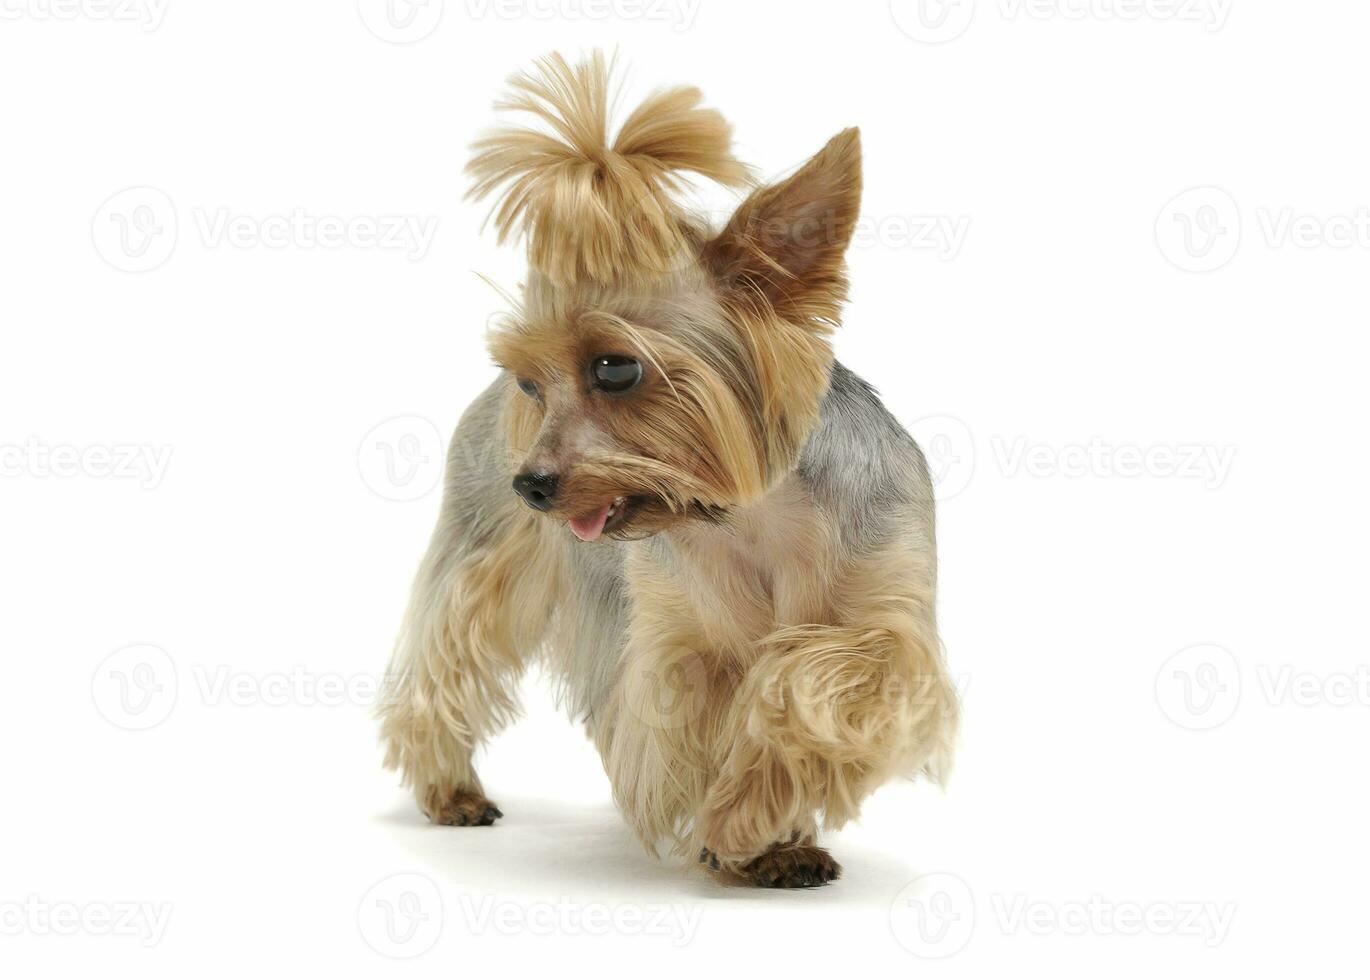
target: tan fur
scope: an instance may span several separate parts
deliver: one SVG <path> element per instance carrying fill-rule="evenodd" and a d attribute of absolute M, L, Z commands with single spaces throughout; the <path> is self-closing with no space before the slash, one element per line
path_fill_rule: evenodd
<path fill-rule="evenodd" d="M 725 380 L 682 341 L 679 333 L 690 328 L 684 316 L 673 331 L 669 326 L 672 310 L 634 310 L 630 297 L 597 291 L 594 307 L 588 300 L 557 317 L 519 318 L 491 336 L 490 348 L 497 361 L 513 374 L 538 381 L 549 394 L 542 404 L 522 398 L 511 402 L 509 439 L 516 452 L 526 454 L 534 450 L 534 434 L 544 427 L 551 394 L 558 378 L 577 379 L 595 351 L 640 350 L 660 383 L 646 388 L 631 404 L 603 401 L 598 406 L 604 428 L 612 432 L 617 450 L 583 462 L 563 489 L 563 506 L 571 513 L 608 493 L 645 494 L 658 503 L 662 519 L 681 515 L 691 501 L 718 507 L 757 497 L 765 488 L 766 460 L 757 448 L 757 422 L 730 392 Z M 564 402 L 551 434 L 556 435 L 573 421 L 567 416 L 588 411 L 588 394 L 569 382 L 554 394 Z"/>
<path fill-rule="evenodd" d="M 513 691 L 528 652 L 539 648 L 560 591 L 561 568 L 551 555 L 530 568 L 525 564 L 528 555 L 543 552 L 546 527 L 509 500 L 505 532 L 498 540 L 456 561 L 446 549 L 432 548 L 420 569 L 383 697 L 382 736 L 387 746 L 386 767 L 398 769 L 430 817 L 458 791 L 482 791 L 471 761 L 475 747 L 518 715 Z"/>
<path fill-rule="evenodd" d="M 527 658 L 544 654 L 570 687 L 586 687 L 585 714 L 621 810 L 647 848 L 662 843 L 762 884 L 821 884 L 841 870 L 814 842 L 819 823 L 836 828 L 857 815 L 862 799 L 890 777 L 946 774 L 958 711 L 937 638 L 931 500 L 921 459 L 903 475 L 915 486 L 863 519 L 881 533 L 843 525 L 796 466 L 819 420 L 834 364 L 829 340 L 848 290 L 843 256 L 859 211 L 861 181 L 858 131 L 843 131 L 792 176 L 753 192 L 716 235 L 679 204 L 680 176 L 688 171 L 736 186 L 748 173 L 731 155 L 729 126 L 689 88 L 658 93 L 630 115 L 612 144 L 608 136 L 608 66 L 599 54 L 574 67 L 555 55 L 512 81 L 515 93 L 502 107 L 531 113 L 553 132 L 505 128 L 476 143 L 474 195 L 503 191 L 494 216 L 502 236 L 527 232 L 531 273 L 514 310 L 490 338 L 491 352 L 508 375 L 485 396 L 499 400 L 497 425 L 462 424 L 498 445 L 496 467 L 477 491 L 450 462 L 445 515 L 417 581 L 383 718 L 388 764 L 400 768 L 429 814 L 488 815 L 471 751 L 515 714 L 512 688 Z M 603 692 L 587 682 L 578 651 L 593 650 L 606 614 L 582 590 L 571 548 L 621 548 L 626 623 L 603 633 L 603 658 L 618 657 Z M 635 508 L 614 542 L 576 543 L 561 525 L 617 499 L 631 499 Z M 607 352 L 635 357 L 643 367 L 642 383 L 622 397 L 595 390 L 585 379 L 590 360 Z M 516 471 L 530 469 L 560 478 L 546 515 L 524 509 L 504 487 Z M 499 499 L 467 503 L 463 495 L 488 492 Z"/>
<path fill-rule="evenodd" d="M 575 67 L 556 54 L 539 61 L 536 72 L 510 78 L 511 94 L 496 105 L 497 109 L 528 113 L 552 131 L 512 126 L 497 129 L 476 143 L 468 171 L 478 179 L 470 194 L 478 199 L 504 187 L 493 216 L 502 241 L 522 231 L 528 235 L 531 263 L 560 285 L 581 279 L 610 280 L 638 271 L 653 276 L 686 260 L 693 228 L 671 198 L 682 186 L 680 174 L 688 171 L 735 187 L 747 182 L 748 170 L 731 155 L 731 128 L 716 111 L 697 108 L 702 96 L 695 88 L 674 88 L 654 94 L 627 118 L 611 145 L 608 139 L 611 70 L 600 52 Z"/>
<path fill-rule="evenodd" d="M 900 540 L 855 568 L 838 563 L 828 530 L 792 482 L 776 493 L 782 514 L 740 513 L 727 530 L 697 529 L 690 531 L 684 579 L 662 573 L 639 550 L 630 559 L 634 614 L 621 686 L 599 730 L 600 745 L 619 803 L 642 840 L 650 846 L 666 837 L 682 855 L 704 846 L 732 862 L 755 856 L 762 846 L 807 825 L 818 811 L 832 829 L 852 819 L 867 794 L 894 776 L 925 772 L 939 781 L 947 771 L 958 706 L 938 650 L 933 607 L 933 570 Z M 653 708 L 665 690 L 677 708 L 671 713 Z"/>

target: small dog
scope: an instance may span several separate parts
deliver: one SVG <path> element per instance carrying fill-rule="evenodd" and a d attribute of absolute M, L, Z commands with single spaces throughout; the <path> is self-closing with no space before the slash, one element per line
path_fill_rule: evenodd
<path fill-rule="evenodd" d="M 835 361 L 829 340 L 847 293 L 844 254 L 858 216 L 861 184 L 859 131 L 846 129 L 786 180 L 758 187 L 731 151 L 731 127 L 690 87 L 659 91 L 637 106 L 609 142 L 610 66 L 596 53 L 575 66 L 554 54 L 511 80 L 512 93 L 496 107 L 526 113 L 546 128 L 499 128 L 474 144 L 472 195 L 500 194 L 493 215 L 501 239 L 526 236 L 530 269 L 514 311 L 489 339 L 500 375 L 463 415 L 449 451 L 441 515 L 415 584 L 381 709 L 387 766 L 398 769 L 432 822 L 458 826 L 489 825 L 503 814 L 486 796 L 471 762 L 474 750 L 516 715 L 515 686 L 525 664 L 540 657 L 601 754 L 618 806 L 650 852 L 662 845 L 759 886 L 800 887 L 827 883 L 841 872 L 816 835 L 854 818 L 864 797 L 893 776 L 945 776 L 959 711 L 936 631 L 933 495 L 923 455 L 866 383 Z M 679 202 L 686 173 L 752 191 L 718 231 Z"/>

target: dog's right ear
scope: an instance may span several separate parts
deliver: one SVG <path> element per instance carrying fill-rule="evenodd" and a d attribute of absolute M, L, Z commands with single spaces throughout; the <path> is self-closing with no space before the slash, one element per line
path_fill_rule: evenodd
<path fill-rule="evenodd" d="M 830 330 L 847 291 L 844 258 L 859 213 L 861 189 L 861 155 L 859 130 L 851 127 L 832 138 L 828 144 L 789 178 L 754 191 L 738 208 L 721 234 L 704 246 L 703 261 L 718 278 L 723 289 L 741 301 L 761 296 L 782 319 Z"/>

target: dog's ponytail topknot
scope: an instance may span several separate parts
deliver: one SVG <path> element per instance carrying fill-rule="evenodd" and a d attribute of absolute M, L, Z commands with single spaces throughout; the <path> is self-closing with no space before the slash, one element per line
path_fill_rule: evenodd
<path fill-rule="evenodd" d="M 475 153 L 466 170 L 477 179 L 468 196 L 479 199 L 502 187 L 492 215 L 501 241 L 526 234 L 530 263 L 560 286 L 584 280 L 603 282 L 636 276 L 650 276 L 679 266 L 690 240 L 692 222 L 674 196 L 684 187 L 681 175 L 692 172 L 730 187 L 749 183 L 749 169 L 731 154 L 731 127 L 716 110 L 699 108 L 703 96 L 696 87 L 677 87 L 655 92 L 627 117 L 611 145 L 608 138 L 611 67 L 600 52 L 573 66 L 557 53 L 538 60 L 534 72 L 514 75 L 510 94 L 495 105 L 497 109 L 526 112 L 546 124 L 550 132 L 515 125 L 497 129 L 472 145 Z"/>

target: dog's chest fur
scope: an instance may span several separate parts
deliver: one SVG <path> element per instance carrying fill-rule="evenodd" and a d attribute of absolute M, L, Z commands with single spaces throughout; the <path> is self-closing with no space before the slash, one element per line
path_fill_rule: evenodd
<path fill-rule="evenodd" d="M 634 617 L 672 617 L 687 624 L 704 651 L 744 666 L 758 653 L 757 641 L 783 626 L 844 622 L 843 582 L 868 554 L 897 537 L 919 553 L 932 554 L 932 493 L 926 467 L 917 446 L 885 410 L 873 390 L 841 364 L 834 364 L 820 419 L 796 468 L 759 502 L 732 510 L 722 525 L 693 524 L 640 541 L 583 545 L 561 526 L 549 531 L 562 546 L 570 573 L 553 655 L 576 715 L 591 718 L 616 682 L 629 626 Z"/>
<path fill-rule="evenodd" d="M 716 526 L 698 525 L 663 535 L 660 544 L 651 550 L 652 558 L 687 599 L 697 622 L 716 650 L 740 654 L 754 649 L 755 642 L 781 625 L 826 621 L 831 612 L 826 608 L 835 543 L 828 522 L 818 508 L 806 483 L 793 474 L 757 503 L 734 511 L 726 523 Z"/>

